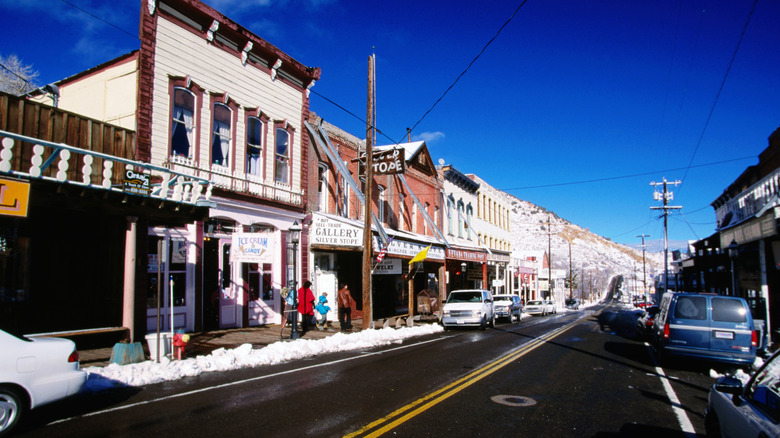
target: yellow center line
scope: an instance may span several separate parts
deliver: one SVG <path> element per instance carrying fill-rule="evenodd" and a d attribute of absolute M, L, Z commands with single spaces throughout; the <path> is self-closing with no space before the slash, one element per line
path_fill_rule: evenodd
<path fill-rule="evenodd" d="M 366 433 L 365 437 L 377 437 L 389 431 L 450 397 L 502 368 L 541 345 L 563 333 L 575 324 L 571 323 L 537 338 L 515 349 L 498 359 L 435 391 L 398 409 L 390 414 L 371 423 L 356 431 L 344 436 L 346 438 L 356 437 Z M 370 433 L 372 429 L 382 426 Z"/>

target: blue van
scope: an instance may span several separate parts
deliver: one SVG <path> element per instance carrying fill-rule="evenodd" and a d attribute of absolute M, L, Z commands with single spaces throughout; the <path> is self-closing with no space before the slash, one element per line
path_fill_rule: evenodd
<path fill-rule="evenodd" d="M 670 292 L 663 296 L 658 315 L 653 326 L 651 338 L 660 362 L 666 356 L 688 357 L 740 365 L 751 365 L 756 357 L 756 350 L 758 339 L 749 307 L 745 299 L 739 297 L 679 292 Z"/>

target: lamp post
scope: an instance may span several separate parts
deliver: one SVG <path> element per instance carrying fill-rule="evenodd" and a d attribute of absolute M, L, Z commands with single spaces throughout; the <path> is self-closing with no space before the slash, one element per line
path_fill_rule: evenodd
<path fill-rule="evenodd" d="M 297 247 L 300 240 L 300 233 L 302 229 L 296 220 L 288 230 L 290 242 L 292 249 L 292 262 L 293 270 L 292 268 L 291 292 L 293 295 L 293 314 L 291 339 L 298 339 L 299 335 L 297 326 L 298 322 L 298 313 L 297 309 L 298 305 L 297 288 Z"/>
<path fill-rule="evenodd" d="M 462 280 L 462 288 L 465 289 L 466 287 L 466 274 L 467 264 L 466 262 L 462 262 L 461 264 Z"/>
<path fill-rule="evenodd" d="M 739 246 L 734 239 L 727 248 L 731 266 L 731 281 L 732 285 L 731 295 L 737 296 L 736 290 L 736 286 L 735 271 L 734 263 L 738 255 Z"/>

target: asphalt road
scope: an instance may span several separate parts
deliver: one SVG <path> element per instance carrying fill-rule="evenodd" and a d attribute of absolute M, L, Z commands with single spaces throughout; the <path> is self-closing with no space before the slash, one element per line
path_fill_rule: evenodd
<path fill-rule="evenodd" d="M 506 323 L 487 330 L 455 330 L 405 341 L 401 344 L 349 353 L 331 354 L 287 364 L 220 373 L 209 373 L 180 381 L 93 395 L 85 395 L 38 410 L 17 436 L 99 437 L 187 435 L 192 437 L 277 436 L 449 436 L 462 437 L 495 436 L 599 437 L 690 436 L 704 433 L 703 413 L 709 388 L 714 382 L 706 365 L 658 369 L 645 345 L 633 338 L 631 315 L 616 308 L 605 308 L 598 317 L 592 309 L 543 317 L 524 317 L 521 323 Z"/>

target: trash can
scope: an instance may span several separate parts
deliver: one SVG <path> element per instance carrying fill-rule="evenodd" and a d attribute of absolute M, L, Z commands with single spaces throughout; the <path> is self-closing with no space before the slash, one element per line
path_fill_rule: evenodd
<path fill-rule="evenodd" d="M 160 357 L 167 356 L 171 354 L 171 336 L 170 332 L 160 332 Z M 149 348 L 150 356 L 150 360 L 157 360 L 157 332 L 149 334 L 145 337 Z"/>

